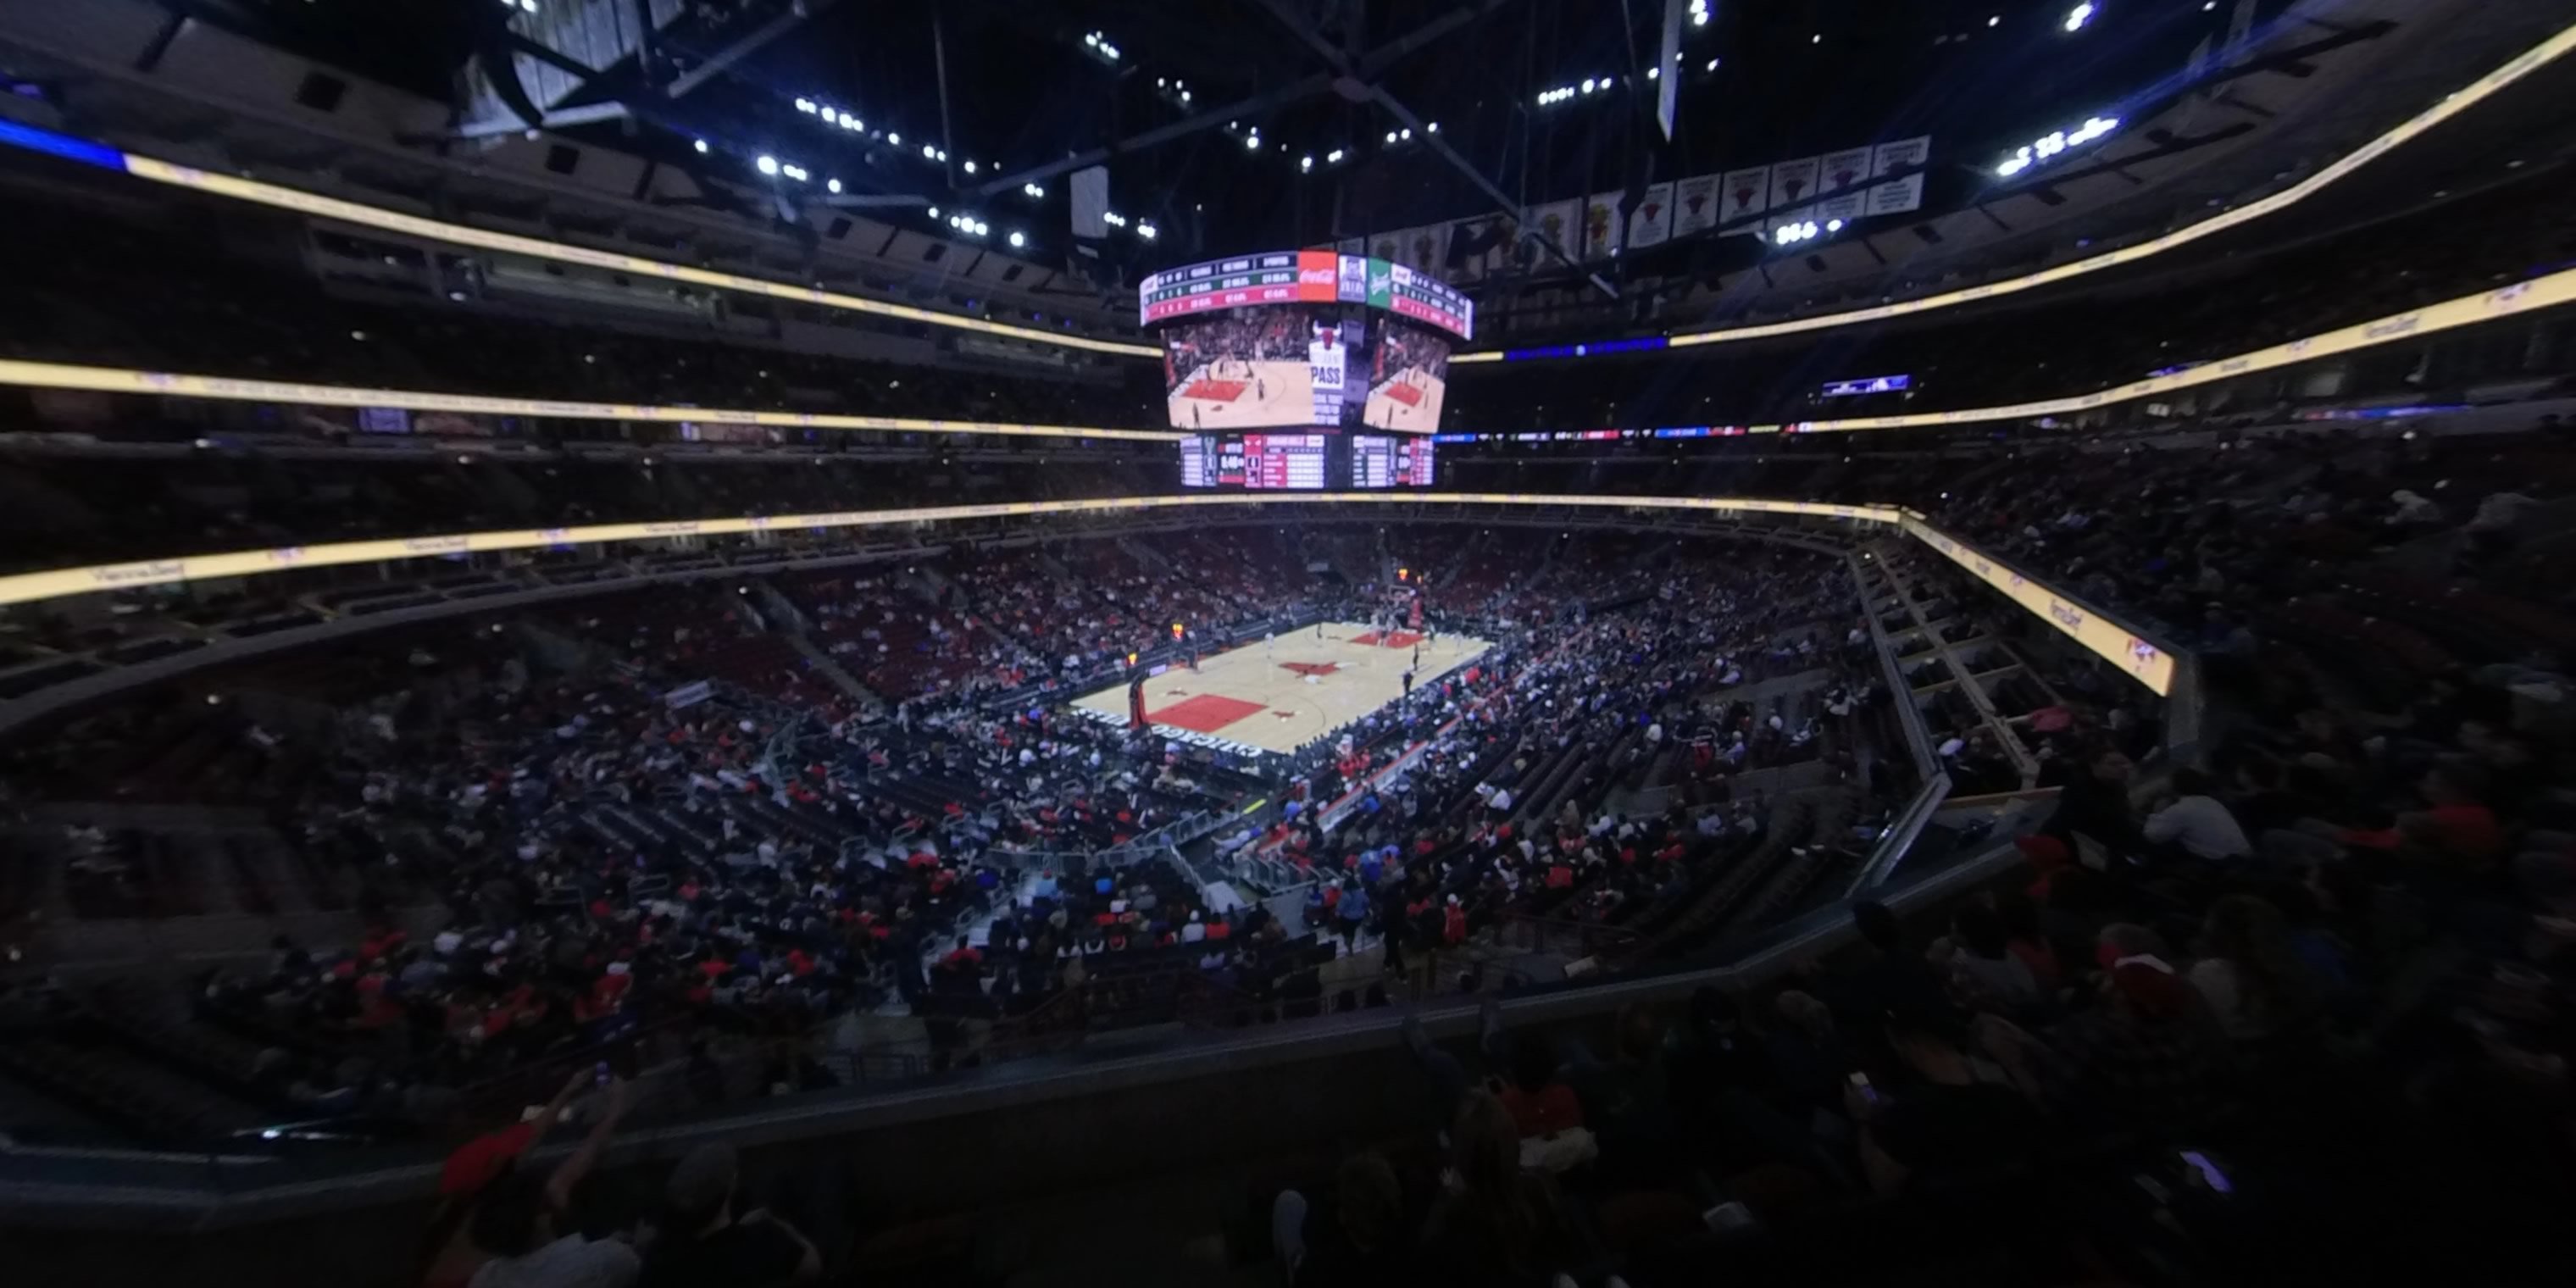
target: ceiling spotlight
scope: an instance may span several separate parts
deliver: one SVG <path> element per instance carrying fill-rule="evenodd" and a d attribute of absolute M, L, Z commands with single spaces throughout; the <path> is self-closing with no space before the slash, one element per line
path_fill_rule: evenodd
<path fill-rule="evenodd" d="M 927 208 L 927 213 L 928 217 L 935 219 L 939 218 L 941 214 L 940 208 L 934 205 Z"/>
<path fill-rule="evenodd" d="M 889 143 L 896 146 L 900 146 L 902 141 L 899 133 L 889 133 L 887 137 Z"/>
<path fill-rule="evenodd" d="M 1327 164 L 1336 164 L 1342 161 L 1345 154 L 1342 149 L 1334 149 L 1327 154 L 1326 158 Z"/>
<path fill-rule="evenodd" d="M 1045 190 L 1040 184 L 1033 183 L 1024 183 L 1022 191 L 1025 195 L 1033 199 L 1042 199 L 1045 195 Z"/>
<path fill-rule="evenodd" d="M 970 159 L 963 163 L 963 169 L 966 174 L 972 175 L 977 173 L 978 167 L 976 162 Z"/>
<path fill-rule="evenodd" d="M 2089 0 L 2082 0 L 2067 12 L 2062 28 L 2069 33 L 2078 32 L 2085 27 L 2097 13 L 2097 6 Z"/>
<path fill-rule="evenodd" d="M 1008 236 L 1008 244 L 1015 249 L 1023 248 L 1026 244 L 1026 238 L 1023 232 L 1013 230 Z"/>
<path fill-rule="evenodd" d="M 1595 91 L 1596 87 L 1596 81 L 1591 78 L 1587 78 L 1581 82 L 1580 88 L 1583 93 L 1589 94 Z"/>
<path fill-rule="evenodd" d="M 1692 23 L 1695 27 L 1707 25 L 1710 20 L 1710 14 L 1705 9 L 1692 13 Z"/>
<path fill-rule="evenodd" d="M 842 191 L 843 185 L 837 178 L 831 178 L 827 180 L 827 189 L 830 193 L 838 194 Z"/>
<path fill-rule="evenodd" d="M 813 114 L 816 110 L 816 104 L 811 100 L 799 97 L 795 101 L 795 107 L 800 113 Z"/>
<path fill-rule="evenodd" d="M 1839 218 L 1827 220 L 1824 227 L 1827 232 L 1839 232 L 1845 225 L 1845 221 Z"/>
<path fill-rule="evenodd" d="M 923 144 L 921 150 L 922 156 L 926 159 L 935 159 L 937 155 L 937 150 L 933 145 L 927 144 Z"/>
<path fill-rule="evenodd" d="M 1991 15 L 1988 20 L 1986 26 L 1990 29 L 1998 27 L 2000 23 L 2000 15 Z"/>
<path fill-rule="evenodd" d="M 1139 223 L 1136 228 L 1137 235 L 1146 240 L 1154 240 L 1158 235 L 1158 231 L 1152 223 Z"/>
<path fill-rule="evenodd" d="M 1383 138 L 1385 143 L 1391 145 L 1396 142 L 1398 136 L 1395 131 L 1388 131 Z"/>
<path fill-rule="evenodd" d="M 1426 132 L 1433 134 L 1437 134 L 1440 129 L 1440 124 L 1436 121 L 1427 123 Z"/>
<path fill-rule="evenodd" d="M 1710 58 L 1704 66 L 1704 71 L 1713 72 L 1717 70 L 1721 64 L 1721 59 L 1717 58 Z"/>
<path fill-rule="evenodd" d="M 697 139 L 693 141 L 694 150 L 698 153 L 704 154 L 709 152 L 709 145 L 705 139 Z"/>
<path fill-rule="evenodd" d="M 1409 127 L 1400 130 L 1400 138 L 1408 140 L 1412 137 L 1413 132 Z"/>
<path fill-rule="evenodd" d="M 1648 68 L 1646 75 L 1649 80 L 1659 80 L 1660 76 L 1660 67 Z"/>
<path fill-rule="evenodd" d="M 1259 135 L 1248 135 L 1244 141 L 1247 150 L 1257 150 L 1260 145 Z"/>
<path fill-rule="evenodd" d="M 1185 104 L 1190 102 L 1192 98 L 1191 92 L 1187 90 L 1181 90 L 1178 96 L 1181 102 Z"/>
<path fill-rule="evenodd" d="M 1811 34 L 1811 45 L 1819 45 L 1821 42 L 1821 33 Z"/>
<path fill-rule="evenodd" d="M 767 155 L 761 155 L 756 160 L 755 164 L 758 171 L 763 175 L 774 176 L 779 173 L 779 164 L 774 157 Z"/>
<path fill-rule="evenodd" d="M 1098 33 L 1085 33 L 1084 40 L 1085 46 L 1097 48 L 1100 43 L 1100 37 Z"/>
<path fill-rule="evenodd" d="M 1301 172 L 1309 172 L 1314 168 L 1315 158 L 1311 155 L 1301 156 L 1300 165 Z"/>

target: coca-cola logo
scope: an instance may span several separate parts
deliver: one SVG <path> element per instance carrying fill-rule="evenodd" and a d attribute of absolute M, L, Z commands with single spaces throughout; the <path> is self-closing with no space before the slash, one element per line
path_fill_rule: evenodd
<path fill-rule="evenodd" d="M 1336 281 L 1336 272 L 1330 268 L 1315 268 L 1313 269 L 1301 269 L 1298 275 L 1298 284 L 1305 285 L 1333 286 Z"/>

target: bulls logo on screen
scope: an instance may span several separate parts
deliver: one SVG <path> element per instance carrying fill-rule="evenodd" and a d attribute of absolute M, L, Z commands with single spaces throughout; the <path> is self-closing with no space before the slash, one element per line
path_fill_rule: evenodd
<path fill-rule="evenodd" d="M 2146 673 L 2153 669 L 2162 652 L 2154 645 L 2133 636 L 2128 639 L 2127 648 L 2132 661 L 2133 669 L 2142 674 Z"/>

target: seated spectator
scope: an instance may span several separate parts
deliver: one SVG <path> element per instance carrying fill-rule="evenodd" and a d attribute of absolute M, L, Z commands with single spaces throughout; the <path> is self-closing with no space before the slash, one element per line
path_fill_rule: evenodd
<path fill-rule="evenodd" d="M 2254 851 L 2244 832 L 2225 804 L 2216 798 L 2210 777 L 2195 768 L 2183 767 L 2172 774 L 2172 799 L 2150 814 L 2139 829 L 2145 841 L 2193 859 L 2211 862 L 2244 858 Z"/>
<path fill-rule="evenodd" d="M 1421 1272 L 1429 1282 L 1539 1288 L 1565 1267 L 1573 1251 L 1573 1236 L 1553 1184 L 1521 1167 L 1517 1130 L 1511 1113 L 1493 1096 L 1473 1092 L 1462 1102 L 1450 1128 L 1450 1170 L 1443 1193 L 1433 1206 L 1423 1235 Z"/>
<path fill-rule="evenodd" d="M 1946 1007 L 1889 1013 L 1883 1024 L 1885 1043 L 1897 1062 L 1877 1079 L 1855 1072 L 1847 1082 L 1844 1109 L 1858 1130 L 1857 1150 L 1868 1184 L 1880 1195 L 1897 1195 L 1916 1185 L 1955 1178 L 2030 1159 L 2040 1146 L 2040 1119 L 2028 1099 L 2012 1087 L 2002 1069 L 1967 1052 L 1967 1024 Z"/>
<path fill-rule="evenodd" d="M 2318 1018 L 2320 988 L 2292 942 L 2280 911 L 2269 902 L 2251 895 L 2231 895 L 2212 903 L 2203 926 L 2203 957 L 2193 965 L 2188 977 L 2225 1033 L 2239 1043 L 2252 1043 L 2301 1033 Z"/>
<path fill-rule="evenodd" d="M 2018 1014 L 2038 1004 L 2043 996 L 2038 981 L 2026 963 L 2011 951 L 2010 934 L 2001 916 L 1983 901 L 1971 900 L 1961 904 L 1953 913 L 1950 938 L 1936 950 L 1936 961 L 1947 967 L 1951 995 L 1963 1006 L 1971 1010 Z"/>
<path fill-rule="evenodd" d="M 635 1281 L 641 1265 L 636 1253 L 622 1238 L 588 1241 L 566 1218 L 574 1186 L 588 1175 L 627 1107 L 627 1083 L 620 1078 L 611 1083 L 605 1112 L 575 1154 L 546 1178 L 515 1169 L 493 1183 L 477 1204 L 470 1227 L 475 1245 L 489 1257 L 470 1279 L 470 1288 L 624 1288 Z"/>
<path fill-rule="evenodd" d="M 735 1285 L 741 1288 L 772 1288 L 815 1281 L 822 1271 L 816 1247 L 788 1223 L 760 1208 L 737 1214 L 738 1162 L 732 1146 L 713 1143 L 698 1147 L 683 1159 L 667 1181 L 665 1224 L 645 1263 L 640 1283 L 645 1288 L 688 1288 L 692 1285 Z"/>

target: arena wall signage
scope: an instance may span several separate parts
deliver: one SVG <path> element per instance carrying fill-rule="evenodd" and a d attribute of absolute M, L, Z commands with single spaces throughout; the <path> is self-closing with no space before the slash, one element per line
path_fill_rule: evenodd
<path fill-rule="evenodd" d="M 0 576 L 0 605 L 203 580 L 254 576 L 302 568 L 489 552 L 775 531 L 816 531 L 1007 517 L 1220 506 L 1303 505 L 1487 505 L 1712 513 L 1724 516 L 1774 514 L 1881 523 L 1931 545 L 2081 645 L 2127 670 L 2161 695 L 2173 684 L 2171 655 L 2157 662 L 2139 655 L 2137 634 L 1933 528 L 1918 513 L 1893 507 L 1734 498 L 1468 493 L 1411 494 L 1358 491 L 1319 493 L 1232 493 L 988 504 L 462 533 L 215 553 Z"/>
<path fill-rule="evenodd" d="M 2299 182 L 2276 193 L 2146 241 L 2018 277 L 1885 305 L 1764 324 L 1677 333 L 1668 337 L 1669 348 L 1754 340 L 1903 317 L 2023 292 L 2155 256 L 2263 218 L 2306 200 L 2393 150 L 2457 116 L 2576 49 L 2576 25 L 2570 25 Z M 1452 355 L 1452 363 L 1496 362 L 1504 356 L 1500 350 Z"/>

